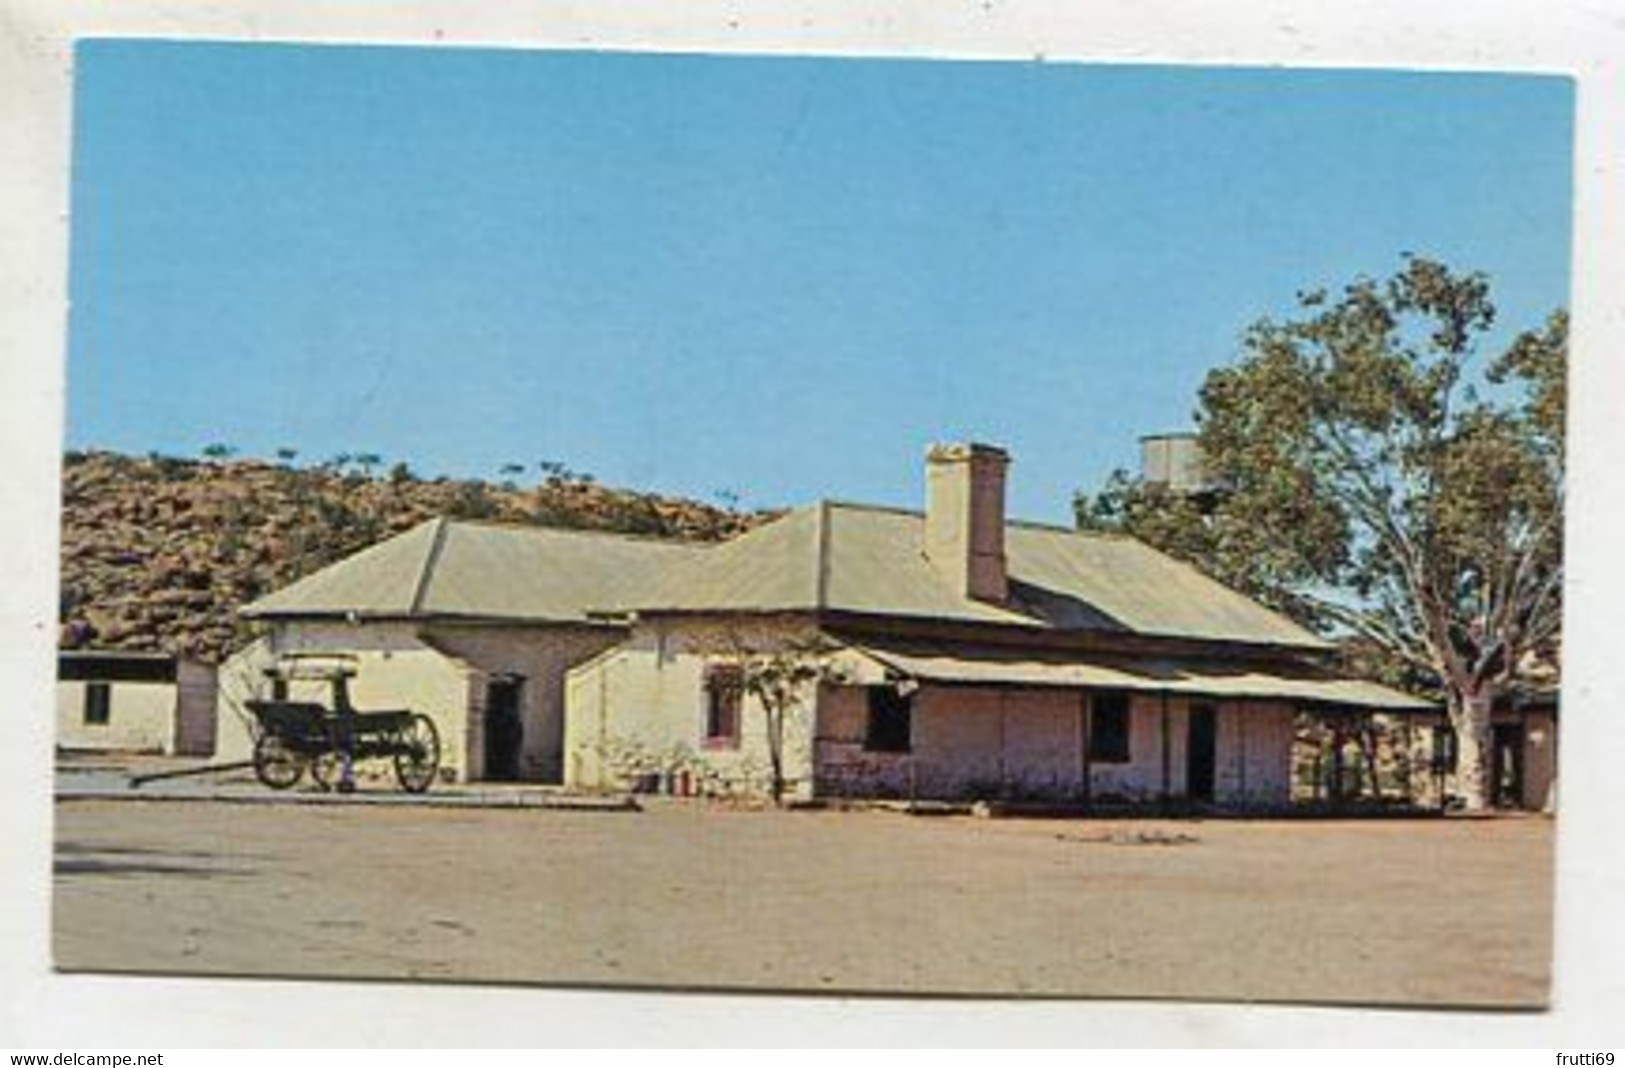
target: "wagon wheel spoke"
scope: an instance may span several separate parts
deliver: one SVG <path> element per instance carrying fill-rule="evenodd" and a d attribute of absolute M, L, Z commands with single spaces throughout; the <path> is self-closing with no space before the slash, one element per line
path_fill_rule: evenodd
<path fill-rule="evenodd" d="M 355 759 L 356 734 L 353 722 L 347 722 L 339 716 L 329 716 L 325 724 L 322 741 L 323 751 L 313 757 L 311 767 L 312 776 L 324 790 L 336 790 L 348 792 L 354 789 L 353 780 L 348 783 L 344 781 L 345 753 L 347 747 L 351 754 L 352 773 Z"/>
<path fill-rule="evenodd" d="M 440 758 L 440 747 L 438 733 L 433 722 L 426 715 L 416 714 L 403 726 L 394 739 L 395 748 L 394 761 L 397 778 L 402 788 L 408 792 L 421 793 L 431 785 L 437 772 Z"/>
<path fill-rule="evenodd" d="M 261 735 L 255 745 L 253 756 L 253 766 L 256 777 L 265 785 L 273 789 L 288 789 L 297 783 L 304 770 L 306 759 L 281 736 L 275 733 L 268 732 Z"/>
<path fill-rule="evenodd" d="M 327 749 L 313 757 L 310 763 L 310 769 L 313 780 L 324 790 L 332 791 L 338 784 L 342 775 L 342 757 L 336 749 Z"/>

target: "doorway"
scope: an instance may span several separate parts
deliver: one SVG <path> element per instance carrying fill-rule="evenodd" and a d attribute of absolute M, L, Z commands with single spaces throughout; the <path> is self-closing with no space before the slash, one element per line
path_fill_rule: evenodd
<path fill-rule="evenodd" d="M 1523 769 L 1524 729 L 1522 724 L 1497 724 L 1492 727 L 1492 774 L 1493 805 L 1498 808 L 1520 808 L 1523 804 Z"/>
<path fill-rule="evenodd" d="M 1217 731 L 1217 712 L 1211 705 L 1193 705 L 1189 712 L 1186 757 L 1186 789 L 1188 797 L 1198 801 L 1211 802 L 1214 798 Z"/>
<path fill-rule="evenodd" d="M 498 676 L 490 679 L 487 684 L 484 717 L 484 777 L 487 781 L 510 782 L 520 780 L 523 741 L 522 698 L 523 678 L 515 676 Z"/>

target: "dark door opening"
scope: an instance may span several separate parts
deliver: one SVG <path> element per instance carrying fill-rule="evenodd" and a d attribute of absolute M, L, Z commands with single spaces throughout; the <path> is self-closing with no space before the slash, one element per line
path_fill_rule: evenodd
<path fill-rule="evenodd" d="M 523 736 L 521 705 L 523 679 L 512 677 L 492 678 L 487 685 L 484 718 L 484 778 L 489 781 L 519 781 Z"/>
<path fill-rule="evenodd" d="M 1492 727 L 1492 773 L 1493 805 L 1498 808 L 1519 808 L 1523 802 L 1523 754 L 1524 730 L 1522 724 L 1499 724 Z"/>
<path fill-rule="evenodd" d="M 1216 757 L 1217 725 L 1216 711 L 1212 706 L 1198 705 L 1190 708 L 1187 741 L 1187 795 L 1193 800 L 1212 801 L 1214 796 Z"/>

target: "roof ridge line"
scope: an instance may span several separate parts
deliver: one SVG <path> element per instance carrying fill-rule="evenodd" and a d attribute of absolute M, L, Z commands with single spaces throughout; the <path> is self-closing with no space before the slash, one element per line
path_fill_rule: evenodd
<path fill-rule="evenodd" d="M 924 511 L 903 506 L 857 501 L 839 498 L 821 498 L 816 502 L 819 506 L 857 511 L 878 512 L 918 517 L 923 517 Z"/>
<path fill-rule="evenodd" d="M 829 542 L 829 521 L 830 503 L 825 500 L 819 500 L 817 507 L 816 539 L 817 543 L 814 606 L 820 611 L 826 607 L 830 565 Z"/>
<path fill-rule="evenodd" d="M 654 534 L 583 527 L 562 526 L 522 519 L 483 518 L 479 519 L 439 515 L 432 518 L 455 525 L 505 533 L 576 536 L 586 538 L 602 538 L 638 543 L 651 543 L 666 546 L 706 548 L 723 542 Z"/>
<path fill-rule="evenodd" d="M 433 572 L 444 547 L 450 522 L 447 517 L 441 516 L 434 520 L 436 527 L 432 541 L 423 563 L 408 611 L 408 616 L 416 616 L 421 613 Z"/>
<path fill-rule="evenodd" d="M 1006 516 L 1004 522 L 1006 527 L 1017 527 L 1078 537 L 1087 540 L 1139 541 L 1131 535 L 1119 532 L 1082 530 L 1056 522 Z M 839 498 L 820 499 L 819 504 L 846 510 L 880 513 L 923 519 L 926 512 L 922 509 L 903 506 L 847 500 Z"/>

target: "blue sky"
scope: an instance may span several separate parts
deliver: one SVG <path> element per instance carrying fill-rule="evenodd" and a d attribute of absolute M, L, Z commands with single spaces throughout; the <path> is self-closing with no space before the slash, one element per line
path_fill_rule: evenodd
<path fill-rule="evenodd" d="M 77 50 L 67 444 L 191 455 L 217 441 L 260 456 L 290 445 L 306 460 L 371 451 L 425 473 L 494 476 L 504 462 L 562 461 L 605 482 L 709 498 L 726 489 L 756 507 L 831 497 L 917 506 L 926 444 L 974 437 L 1012 450 L 1012 514 L 1066 522 L 1072 492 L 1136 462 L 1138 435 L 1185 426 L 1205 371 L 1234 358 L 1239 332 L 1262 315 L 1287 313 L 1297 290 L 1392 272 L 1408 250 L 1490 273 L 1506 330 L 1535 325 L 1568 297 L 1572 88 L 1563 78 L 1479 75 L 88 41 Z"/>

